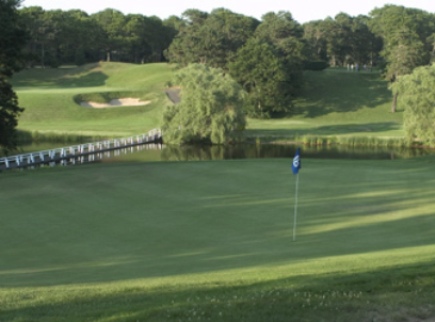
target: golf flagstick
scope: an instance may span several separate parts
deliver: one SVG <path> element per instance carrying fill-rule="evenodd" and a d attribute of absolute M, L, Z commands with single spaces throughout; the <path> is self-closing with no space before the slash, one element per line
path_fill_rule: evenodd
<path fill-rule="evenodd" d="M 296 241 L 296 234 L 297 220 L 297 216 L 298 198 L 299 180 L 299 174 L 296 174 L 295 194 L 295 199 L 294 214 L 293 233 L 293 241 Z"/>
<path fill-rule="evenodd" d="M 299 171 L 301 167 L 300 152 L 300 148 L 297 148 L 292 164 L 292 171 L 295 176 L 296 174 L 295 195 L 295 203 L 294 212 L 293 233 L 293 241 L 297 240 L 296 239 L 297 216 L 298 199 L 299 181 Z"/>

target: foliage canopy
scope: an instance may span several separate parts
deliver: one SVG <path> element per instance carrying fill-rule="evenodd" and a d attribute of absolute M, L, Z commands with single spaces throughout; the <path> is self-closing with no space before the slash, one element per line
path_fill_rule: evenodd
<path fill-rule="evenodd" d="M 172 106 L 168 106 L 164 113 L 162 129 L 164 133 L 165 142 L 175 144 L 194 142 L 204 142 L 216 144 L 222 144 L 235 139 L 240 136 L 245 127 L 246 123 L 243 107 L 244 102 L 243 91 L 240 85 L 227 74 L 225 76 L 222 70 L 214 68 L 201 64 L 192 64 L 176 73 L 174 83 L 181 87 L 181 102 Z"/>
<path fill-rule="evenodd" d="M 185 66 L 190 63 L 204 63 L 212 67 L 226 69 L 228 64 L 232 59 L 237 51 L 253 34 L 259 23 L 256 19 L 239 14 L 234 13 L 226 9 L 221 8 L 213 10 L 210 14 L 201 11 L 192 9 L 188 10 L 183 13 L 183 24 L 180 25 L 179 33 L 174 39 L 169 48 L 167 54 L 167 58 L 172 62 Z"/>
<path fill-rule="evenodd" d="M 276 113 L 290 111 L 292 104 L 292 100 L 298 93 L 303 83 L 302 72 L 304 57 L 304 44 L 302 40 L 302 28 L 292 17 L 289 12 L 279 12 L 278 14 L 272 13 L 266 14 L 254 34 L 236 54 L 234 61 L 228 66 L 231 74 L 244 88 L 248 92 L 247 111 L 252 117 L 269 117 Z"/>
<path fill-rule="evenodd" d="M 428 67 L 422 67 L 416 68 L 412 74 L 400 77 L 392 86 L 393 92 L 400 92 L 400 97 L 399 102 L 403 105 L 404 111 L 404 126 L 406 137 L 409 141 L 418 141 L 431 146 L 435 146 L 435 93 L 433 89 L 435 88 L 435 65 Z"/>
<path fill-rule="evenodd" d="M 17 0 L 0 0 L 0 92 L 0 147 L 5 150 L 13 149 L 16 145 L 15 129 L 17 125 L 17 118 L 23 109 L 19 107 L 17 97 L 9 83 L 9 79 L 15 71 L 19 70 L 21 63 L 21 49 L 26 39 L 26 34 L 20 27 L 18 19 L 17 8 L 21 2 Z"/>

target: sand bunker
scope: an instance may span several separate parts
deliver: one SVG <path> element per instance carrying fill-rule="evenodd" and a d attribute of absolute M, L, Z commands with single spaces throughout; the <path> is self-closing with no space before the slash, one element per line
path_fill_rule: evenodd
<path fill-rule="evenodd" d="M 111 107 L 130 106 L 141 106 L 146 105 L 151 103 L 151 101 L 141 101 L 140 99 L 134 98 L 121 98 L 119 99 L 114 99 L 107 103 L 88 102 L 86 101 L 81 102 L 80 105 L 84 107 L 95 108 L 107 108 Z"/>

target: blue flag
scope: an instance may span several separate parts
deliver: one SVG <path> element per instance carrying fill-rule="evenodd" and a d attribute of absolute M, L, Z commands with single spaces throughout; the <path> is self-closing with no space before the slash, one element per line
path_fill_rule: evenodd
<path fill-rule="evenodd" d="M 297 148 L 294 158 L 293 157 L 292 168 L 293 174 L 297 175 L 301 167 L 300 152 L 300 148 Z"/>

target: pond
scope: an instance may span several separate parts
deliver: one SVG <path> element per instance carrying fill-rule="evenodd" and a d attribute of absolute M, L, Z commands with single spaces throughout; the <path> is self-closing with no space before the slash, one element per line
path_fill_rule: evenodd
<path fill-rule="evenodd" d="M 168 146 L 157 144 L 142 145 L 110 151 L 71 160 L 70 163 L 101 162 L 135 162 L 158 161 L 193 161 L 264 158 L 292 158 L 297 147 L 296 145 L 270 144 L 244 144 L 224 146 Z M 374 147 L 355 147 L 333 146 L 301 146 L 301 153 L 303 158 L 348 159 L 367 159 L 386 160 L 410 158 L 432 154 L 435 154 L 435 150 L 425 149 Z M 33 145 L 20 147 L 20 153 L 24 153 L 45 150 L 59 147 L 59 145 L 39 144 L 33 144 Z"/>
<path fill-rule="evenodd" d="M 103 159 L 103 161 L 113 162 L 134 161 L 188 161 L 211 160 L 245 159 L 262 158 L 292 158 L 298 146 L 294 145 L 260 144 L 240 144 L 242 145 L 220 146 L 157 146 L 158 150 L 144 149 L 137 150 L 133 153 L 128 153 L 128 151 L 122 151 L 115 154 L 108 160 Z M 435 154 L 435 150 L 421 149 L 389 148 L 337 147 L 301 146 L 301 153 L 304 158 L 345 159 L 382 159 L 386 160 L 397 159 L 410 158 L 432 154 Z"/>

